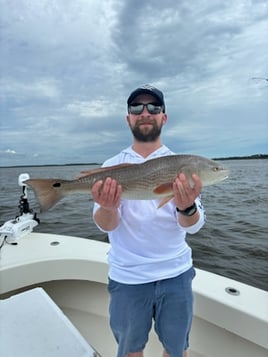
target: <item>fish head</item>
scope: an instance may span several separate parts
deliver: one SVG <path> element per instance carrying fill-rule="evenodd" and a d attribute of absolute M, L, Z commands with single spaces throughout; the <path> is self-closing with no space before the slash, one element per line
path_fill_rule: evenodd
<path fill-rule="evenodd" d="M 182 166 L 180 171 L 185 174 L 191 186 L 193 187 L 194 183 L 192 179 L 192 175 L 194 174 L 198 175 L 201 180 L 203 186 L 208 186 L 214 184 L 223 180 L 227 178 L 229 174 L 229 170 L 220 163 L 216 161 L 208 159 L 204 157 L 198 156 L 191 156 L 187 157 L 187 162 L 184 162 L 183 168 Z"/>
<path fill-rule="evenodd" d="M 202 182 L 202 185 L 205 186 L 211 185 L 224 180 L 229 177 L 229 170 L 220 163 L 214 160 L 213 160 L 205 159 L 207 160 L 202 160 L 197 164 L 196 171 L 195 173 L 199 176 Z"/>

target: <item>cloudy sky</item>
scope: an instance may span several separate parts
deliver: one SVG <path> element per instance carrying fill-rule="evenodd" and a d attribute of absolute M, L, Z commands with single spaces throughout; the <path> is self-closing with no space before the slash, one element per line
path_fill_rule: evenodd
<path fill-rule="evenodd" d="M 0 70 L 0 119 L 1 123 L 0 142 L 0 166 L 61 163 L 101 162 L 131 144 L 132 139 L 126 121 L 126 99 L 131 91 L 140 85 L 148 83 L 156 86 L 165 93 L 168 121 L 163 130 L 162 141 L 176 153 L 192 153 L 210 157 L 216 157 L 268 153 L 268 0 L 138 0 L 0 0 L 1 15 Z"/>

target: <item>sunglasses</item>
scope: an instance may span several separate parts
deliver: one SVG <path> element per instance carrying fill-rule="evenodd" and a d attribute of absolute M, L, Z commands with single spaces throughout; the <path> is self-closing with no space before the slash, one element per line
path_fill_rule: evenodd
<path fill-rule="evenodd" d="M 129 105 L 128 110 L 130 114 L 138 115 L 142 113 L 143 112 L 145 107 L 150 114 L 159 114 L 162 110 L 162 106 L 151 103 L 144 104 L 142 103 L 133 104 Z"/>

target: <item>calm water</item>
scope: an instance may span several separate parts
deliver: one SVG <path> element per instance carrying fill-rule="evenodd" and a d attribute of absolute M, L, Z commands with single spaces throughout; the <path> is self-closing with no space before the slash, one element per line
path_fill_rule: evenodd
<path fill-rule="evenodd" d="M 268 291 L 268 191 L 267 187 L 268 177 L 268 160 L 228 160 L 223 163 L 230 168 L 231 172 L 229 179 L 221 183 L 203 189 L 202 200 L 205 206 L 207 215 L 207 222 L 203 229 L 196 235 L 188 236 L 188 242 L 192 248 L 195 266 L 248 284 Z M 39 215 L 41 223 L 34 231 L 80 236 L 88 239 L 105 240 L 106 236 L 96 228 L 92 220 L 91 212 L 93 203 L 89 195 L 74 195 L 65 199 L 50 211 Z M 22 190 L 18 187 L 17 180 L 19 174 L 25 172 L 29 173 L 31 177 L 43 177 L 72 178 L 79 172 L 85 169 L 85 166 L 59 166 L 51 167 L 0 168 L 0 226 L 6 221 L 15 217 L 18 213 L 18 203 Z M 29 192 L 30 207 L 38 212 L 38 206 L 32 191 Z"/>

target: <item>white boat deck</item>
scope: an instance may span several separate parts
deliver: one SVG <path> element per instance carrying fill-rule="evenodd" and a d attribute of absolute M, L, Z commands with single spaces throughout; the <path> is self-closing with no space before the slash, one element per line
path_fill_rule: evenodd
<path fill-rule="evenodd" d="M 84 338 L 43 289 L 39 288 L 35 288 L 0 301 L 1 341 L 0 351 L 2 356 L 9 357 L 17 357 L 42 356 L 57 357 L 61 356 L 68 357 L 94 357 L 94 351 Z"/>
<path fill-rule="evenodd" d="M 110 357 L 115 356 L 116 346 L 109 327 L 108 318 L 108 304 L 109 298 L 106 285 L 108 269 L 106 258 L 109 245 L 105 243 L 72 237 L 33 233 L 20 240 L 18 246 L 4 245 L 1 251 L 0 266 L 0 297 L 4 299 L 20 289 L 24 290 L 34 286 L 42 286 L 68 317 L 90 344 L 104 357 Z M 197 269 L 197 275 L 194 280 L 195 308 L 195 314 L 191 333 L 189 357 L 267 357 L 268 341 L 268 296 L 267 292 L 246 285 L 217 275 L 202 271 Z M 152 332 L 146 350 L 145 357 L 160 357 L 162 348 L 155 334 Z M 225 290 L 228 286 L 238 291 L 240 295 L 230 295 Z"/>

